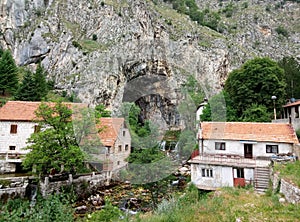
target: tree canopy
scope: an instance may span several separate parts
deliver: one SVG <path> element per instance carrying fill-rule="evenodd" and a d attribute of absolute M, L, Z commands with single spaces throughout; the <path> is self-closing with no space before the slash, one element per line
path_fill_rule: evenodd
<path fill-rule="evenodd" d="M 40 63 L 39 63 L 36 70 L 34 74 L 32 74 L 30 70 L 26 70 L 21 84 L 20 85 L 14 96 L 15 100 L 28 101 L 40 101 L 45 98 L 49 90 L 49 88 L 46 79 L 45 72 L 43 68 Z"/>
<path fill-rule="evenodd" d="M 286 90 L 287 98 L 289 99 L 294 98 L 299 99 L 300 97 L 300 64 L 292 57 L 284 57 L 283 59 L 278 62 L 279 66 L 283 69 L 284 69 L 286 82 Z"/>
<path fill-rule="evenodd" d="M 2 51 L 4 50 L 0 49 L 0 90 L 4 96 L 5 92 L 13 93 L 17 88 L 18 82 L 17 67 L 13 58 L 9 50 Z"/>
<path fill-rule="evenodd" d="M 84 154 L 79 147 L 73 132 L 73 126 L 71 121 L 72 111 L 66 105 L 61 102 L 58 102 L 53 105 L 44 103 L 41 104 L 36 112 L 37 121 L 39 125 L 40 131 L 33 134 L 31 136 L 28 140 L 28 145 L 26 149 L 30 150 L 23 162 L 24 169 L 31 169 L 35 166 L 36 174 L 49 174 L 50 170 L 55 169 L 58 173 L 62 170 L 76 172 L 83 167 Z"/>
<path fill-rule="evenodd" d="M 272 113 L 274 106 L 273 102 L 274 102 L 271 98 L 273 95 L 277 97 L 275 104 L 279 111 L 283 104 L 285 104 L 286 98 L 285 89 L 286 85 L 284 75 L 284 71 L 279 66 L 276 62 L 268 58 L 256 58 L 246 62 L 240 69 L 233 70 L 229 75 L 227 80 L 226 80 L 224 89 L 229 95 L 237 111 L 238 117 L 241 117 L 245 111 L 254 104 L 266 106 L 268 112 Z"/>

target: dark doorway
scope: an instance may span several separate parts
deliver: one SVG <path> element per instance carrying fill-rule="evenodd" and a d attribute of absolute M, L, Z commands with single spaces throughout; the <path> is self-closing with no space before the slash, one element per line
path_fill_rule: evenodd
<path fill-rule="evenodd" d="M 253 158 L 253 144 L 244 144 L 244 157 L 247 158 Z"/>

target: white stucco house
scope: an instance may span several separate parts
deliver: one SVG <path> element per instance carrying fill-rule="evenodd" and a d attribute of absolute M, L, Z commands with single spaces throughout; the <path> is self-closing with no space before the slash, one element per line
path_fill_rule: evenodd
<path fill-rule="evenodd" d="M 292 124 L 295 130 L 299 130 L 300 128 L 300 100 L 296 101 L 290 102 L 283 106 L 283 110 L 281 118 L 275 119 L 277 120 L 272 120 L 272 122 L 279 123 L 288 123 Z"/>
<path fill-rule="evenodd" d="M 0 154 L 2 165 L 0 172 L 15 172 L 17 167 L 21 164 L 21 157 L 30 151 L 22 149 L 26 147 L 26 142 L 30 135 L 38 130 L 38 124 L 32 121 L 35 117 L 35 111 L 39 106 L 41 102 L 34 102 L 12 101 L 8 101 L 4 106 L 0 108 Z"/>
<path fill-rule="evenodd" d="M 35 112 L 42 102 L 9 101 L 0 108 L 0 173 L 16 172 L 17 168 L 21 165 L 22 159 L 30 150 L 23 149 L 27 146 L 26 142 L 31 135 L 39 130 L 38 123 L 35 122 L 36 118 Z M 107 152 L 103 154 L 99 154 L 100 159 L 109 164 L 109 169 L 105 170 L 112 174 L 127 166 L 126 158 L 128 157 L 131 151 L 131 137 L 123 118 L 101 118 L 98 127 L 103 130 L 98 135 L 102 144 L 101 148 L 105 145 Z M 78 109 L 85 108 L 86 106 L 82 104 L 74 104 L 68 103 L 67 105 L 71 107 L 76 111 Z M 74 114 L 72 118 L 79 118 L 81 117 Z"/>
<path fill-rule="evenodd" d="M 269 181 L 269 166 L 271 162 L 271 157 L 275 155 L 293 153 L 294 146 L 298 141 L 294 130 L 290 124 L 282 123 L 260 123 L 238 122 L 201 122 L 198 135 L 199 147 L 199 155 L 190 160 L 191 168 L 191 180 L 199 189 L 212 190 L 222 187 L 244 186 L 251 183 L 258 190 L 263 190 L 267 189 Z"/>
<path fill-rule="evenodd" d="M 101 142 L 106 148 L 106 152 L 101 160 L 107 163 L 109 168 L 108 170 L 112 172 L 112 176 L 117 174 L 120 170 L 126 167 L 128 163 L 127 164 L 126 158 L 130 155 L 131 149 L 131 136 L 129 130 L 126 126 L 124 118 L 100 118 L 99 128 L 101 129 L 99 135 Z"/>

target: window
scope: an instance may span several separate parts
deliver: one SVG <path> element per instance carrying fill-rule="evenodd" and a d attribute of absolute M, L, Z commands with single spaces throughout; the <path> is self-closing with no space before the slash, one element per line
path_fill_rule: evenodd
<path fill-rule="evenodd" d="M 119 152 L 123 151 L 122 150 L 122 145 L 119 145 Z"/>
<path fill-rule="evenodd" d="M 127 143 L 125 146 L 125 151 L 128 151 L 129 149 L 129 145 Z"/>
<path fill-rule="evenodd" d="M 36 133 L 40 132 L 40 126 L 39 125 L 35 125 L 34 128 L 34 133 Z"/>
<path fill-rule="evenodd" d="M 215 145 L 215 150 L 225 150 L 225 142 L 216 142 Z"/>
<path fill-rule="evenodd" d="M 204 168 L 206 169 L 202 169 L 202 177 L 213 177 L 213 170 L 212 169 L 208 169 Z"/>
<path fill-rule="evenodd" d="M 120 161 L 117 161 L 117 165 L 120 165 Z"/>
<path fill-rule="evenodd" d="M 125 137 L 126 133 L 127 132 L 123 130 L 123 137 Z"/>
<path fill-rule="evenodd" d="M 12 123 L 10 130 L 11 135 L 12 134 L 16 134 L 17 132 L 17 125 L 13 124 Z"/>
<path fill-rule="evenodd" d="M 16 150 L 16 146 L 9 146 L 9 150 Z"/>
<path fill-rule="evenodd" d="M 244 178 L 244 169 L 242 168 L 237 168 L 236 170 L 237 174 L 237 178 Z"/>
<path fill-rule="evenodd" d="M 277 154 L 278 152 L 278 145 L 266 145 L 266 153 L 273 153 Z"/>

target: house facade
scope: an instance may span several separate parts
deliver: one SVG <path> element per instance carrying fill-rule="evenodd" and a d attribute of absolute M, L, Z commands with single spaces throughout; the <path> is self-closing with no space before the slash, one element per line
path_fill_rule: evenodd
<path fill-rule="evenodd" d="M 30 135 L 38 130 L 37 123 L 33 122 L 33 120 L 35 117 L 35 111 L 41 103 L 37 102 L 30 102 L 12 101 L 8 101 L 4 106 L 0 108 L 0 153 L 1 163 L 0 172 L 15 172 L 17 167 L 22 163 L 21 157 L 28 153 L 29 151 L 24 149 L 26 146 L 26 142 Z"/>
<path fill-rule="evenodd" d="M 22 164 L 22 157 L 31 151 L 24 149 L 27 145 L 27 140 L 31 135 L 39 130 L 38 124 L 34 121 L 36 118 L 35 112 L 41 104 L 40 102 L 10 101 L 8 101 L 5 105 L 0 108 L 0 173 L 16 172 L 17 168 Z M 106 148 L 106 154 L 99 154 L 101 160 L 103 160 L 109 163 L 109 167 L 106 171 L 111 174 L 127 166 L 126 158 L 129 156 L 131 148 L 131 137 L 129 131 L 126 127 L 125 122 L 123 118 L 101 118 L 99 127 L 103 130 L 98 135 L 102 143 Z M 68 103 L 67 105 L 73 108 L 77 108 L 81 109 L 85 105 L 72 104 Z"/>
<path fill-rule="evenodd" d="M 277 119 L 272 121 L 272 122 L 279 123 L 291 123 L 295 129 L 295 130 L 299 130 L 300 128 L 300 100 L 293 102 L 291 102 L 283 106 L 283 111 L 282 118 Z"/>
<path fill-rule="evenodd" d="M 298 140 L 293 129 L 290 124 L 282 123 L 267 123 L 211 122 L 201 122 L 198 135 L 199 145 L 199 155 L 190 160 L 191 166 L 191 176 L 192 181 L 199 189 L 212 190 L 222 187 L 244 186 L 250 184 L 259 190 L 264 190 L 268 187 L 269 177 L 269 166 L 271 162 L 271 157 L 280 154 L 289 154 L 293 153 L 294 145 L 298 143 Z"/>
<path fill-rule="evenodd" d="M 130 154 L 131 150 L 131 136 L 129 131 L 126 126 L 124 118 L 100 118 L 100 122 L 99 127 L 101 130 L 99 133 L 99 135 L 101 142 L 106 148 L 106 152 L 101 158 L 102 162 L 108 163 L 109 170 L 113 174 L 110 176 L 116 175 L 121 169 L 125 168 L 128 164 L 126 160 Z"/>

